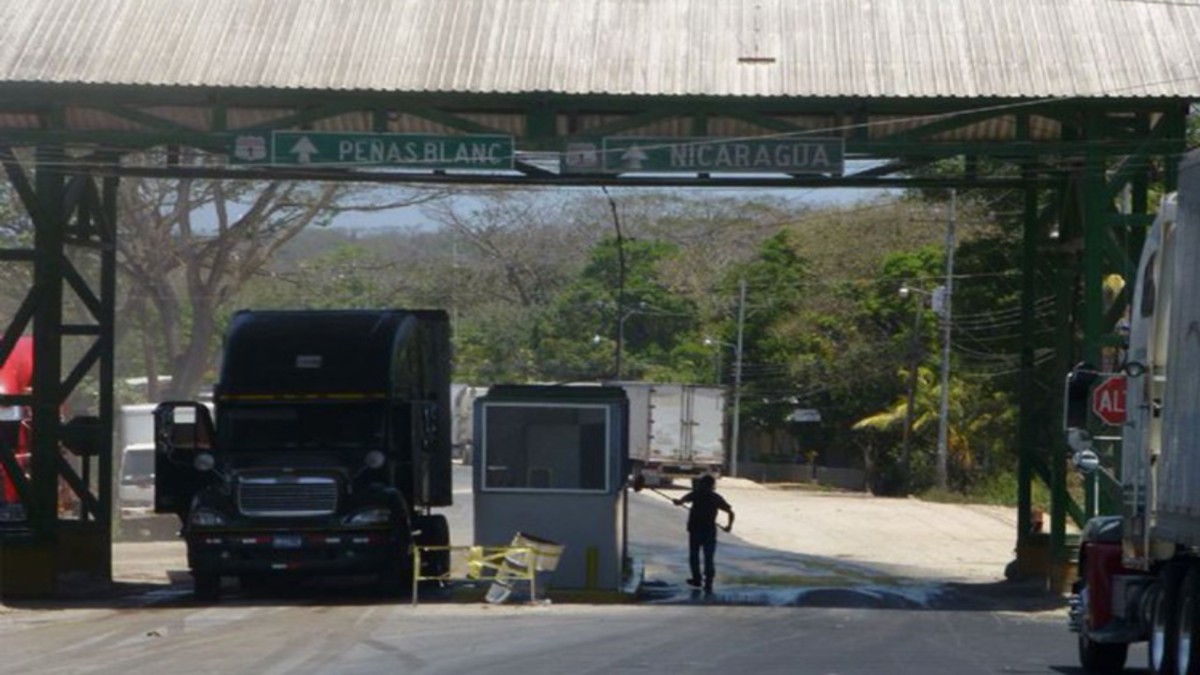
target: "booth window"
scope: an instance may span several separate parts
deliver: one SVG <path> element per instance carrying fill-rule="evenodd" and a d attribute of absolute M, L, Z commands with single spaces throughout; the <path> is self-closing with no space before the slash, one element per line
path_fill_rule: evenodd
<path fill-rule="evenodd" d="M 608 490 L 606 452 L 609 442 L 609 420 L 607 406 L 504 403 L 488 403 L 483 406 L 483 489 L 494 491 L 569 491 L 602 493 Z"/>

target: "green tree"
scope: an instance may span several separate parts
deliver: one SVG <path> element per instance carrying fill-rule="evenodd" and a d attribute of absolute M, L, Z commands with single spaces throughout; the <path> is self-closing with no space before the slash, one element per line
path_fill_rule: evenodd
<path fill-rule="evenodd" d="M 790 230 L 784 229 L 762 243 L 755 257 L 733 269 L 720 290 L 725 297 L 740 298 L 741 284 L 747 287 L 745 317 L 742 333 L 742 424 L 768 431 L 782 428 L 798 391 L 796 374 L 812 356 L 806 347 L 812 343 L 811 325 L 801 315 L 810 281 L 807 261 L 799 254 Z M 727 344 L 737 341 L 737 323 L 735 314 L 728 317 L 719 327 L 719 339 Z"/>
<path fill-rule="evenodd" d="M 617 378 L 618 341 L 621 355 L 620 378 L 641 380 L 657 364 L 656 372 L 660 375 L 676 372 L 672 358 L 680 357 L 689 363 L 685 371 L 694 369 L 690 356 L 676 349 L 689 335 L 695 343 L 696 309 L 688 299 L 673 292 L 661 280 L 662 265 L 678 253 L 677 247 L 657 241 L 625 240 L 620 248 L 615 237 L 602 239 L 592 250 L 590 258 L 575 281 L 567 286 L 552 304 L 538 325 L 534 346 L 543 359 L 543 375 L 552 379 L 591 377 Z"/>

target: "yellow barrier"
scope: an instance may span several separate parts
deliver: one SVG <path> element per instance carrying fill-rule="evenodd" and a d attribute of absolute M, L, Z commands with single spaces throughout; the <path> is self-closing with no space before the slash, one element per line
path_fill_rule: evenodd
<path fill-rule="evenodd" d="M 419 602 L 419 582 L 424 581 L 478 581 L 487 580 L 494 583 L 509 584 L 515 581 L 528 581 L 530 590 L 530 601 L 534 602 L 536 598 L 536 581 L 537 565 L 524 563 L 537 554 L 532 548 L 521 546 L 496 547 L 492 546 L 414 546 L 412 601 L 414 607 Z M 420 574 L 422 553 L 446 551 L 453 557 L 456 553 L 465 554 L 465 572 L 455 575 L 453 562 L 443 574 L 424 576 Z"/>

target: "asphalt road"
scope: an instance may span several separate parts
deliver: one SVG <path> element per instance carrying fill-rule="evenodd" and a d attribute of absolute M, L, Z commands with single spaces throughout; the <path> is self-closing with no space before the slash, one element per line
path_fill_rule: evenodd
<path fill-rule="evenodd" d="M 720 540 L 718 592 L 708 597 L 689 591 L 679 583 L 686 573 L 682 511 L 651 492 L 631 499 L 631 551 L 646 562 L 647 592 L 638 603 L 622 605 L 491 605 L 434 599 L 414 607 L 406 601 L 382 601 L 362 585 L 332 583 L 276 588 L 258 596 L 231 592 L 218 606 L 201 606 L 191 600 L 186 579 L 169 585 L 130 586 L 123 593 L 0 607 L 0 673 L 240 673 L 266 675 L 289 673 L 657 673 L 722 672 L 851 674 L 1078 673 L 1073 636 L 1066 630 L 1061 601 L 1024 586 L 943 584 L 889 577 L 886 572 L 832 560 L 756 548 L 731 535 Z M 461 482 L 451 520 L 456 542 L 469 531 L 469 493 Z M 1144 647 L 1132 650 L 1130 662 L 1140 667 L 1145 661 Z M 822 575 L 818 584 L 809 575 L 815 569 Z"/>
<path fill-rule="evenodd" d="M 232 599 L 216 607 L 198 607 L 179 599 L 134 609 L 97 608 L 9 613 L 0 625 L 5 673 L 241 673 L 263 675 L 290 673 L 658 673 L 721 672 L 851 674 L 910 673 L 957 675 L 968 673 L 1077 673 L 1072 642 L 1058 615 L 971 610 L 950 611 L 708 605 L 520 606 L 425 604 L 419 605 L 307 598 Z"/>

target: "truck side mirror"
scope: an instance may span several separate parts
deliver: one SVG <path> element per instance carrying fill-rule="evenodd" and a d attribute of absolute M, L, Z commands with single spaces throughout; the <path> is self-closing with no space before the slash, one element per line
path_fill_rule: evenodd
<path fill-rule="evenodd" d="M 1134 361 L 1125 363 L 1122 367 L 1122 370 L 1127 377 L 1135 378 L 1143 376 L 1148 370 L 1146 364 Z"/>
<path fill-rule="evenodd" d="M 1100 465 L 1100 458 L 1093 448 L 1092 438 L 1089 432 L 1084 429 L 1070 427 L 1067 431 L 1067 444 L 1073 450 L 1072 463 L 1076 470 L 1086 474 L 1096 471 Z"/>
<path fill-rule="evenodd" d="M 1076 366 L 1067 377 L 1064 412 L 1065 424 L 1066 429 L 1076 428 L 1081 430 L 1087 426 L 1091 391 L 1098 378 L 1098 374 L 1090 364 L 1083 363 Z"/>
<path fill-rule="evenodd" d="M 1093 447 L 1092 440 L 1090 433 L 1083 429 L 1077 428 L 1069 428 L 1067 431 L 1067 441 L 1068 445 L 1073 451 L 1078 452 L 1090 451 Z"/>
<path fill-rule="evenodd" d="M 1084 451 L 1076 452 L 1072 458 L 1072 462 L 1075 468 L 1082 473 L 1087 474 L 1093 473 L 1099 468 L 1100 462 L 1098 455 L 1093 451 L 1089 449 Z"/>

